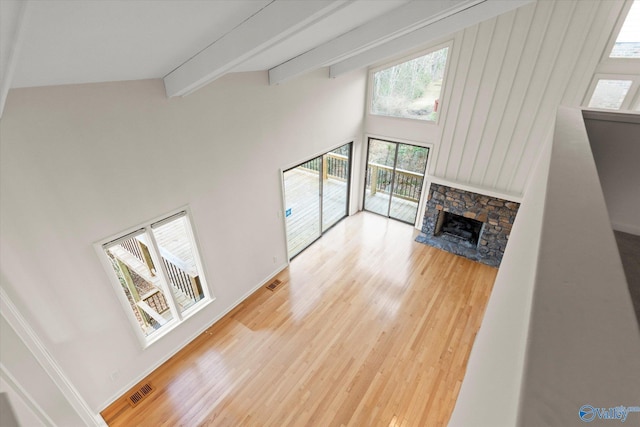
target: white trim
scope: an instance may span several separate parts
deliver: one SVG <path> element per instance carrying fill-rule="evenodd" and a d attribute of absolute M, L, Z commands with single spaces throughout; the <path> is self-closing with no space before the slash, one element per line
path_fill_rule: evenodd
<path fill-rule="evenodd" d="M 472 6 L 485 0 L 452 0 L 447 2 L 437 1 L 411 1 L 387 12 L 335 38 L 269 70 L 269 80 L 271 85 L 281 83 L 321 66 L 335 63 L 420 28 L 446 16 L 453 15 L 458 11 Z"/>
<path fill-rule="evenodd" d="M 187 319 L 210 304 L 215 298 L 209 287 L 205 272 L 201 261 L 199 245 L 194 232 L 190 207 L 186 205 L 176 209 L 117 234 L 118 237 L 105 238 L 93 244 L 96 253 L 106 273 L 120 303 L 132 327 L 134 333 L 143 350 L 147 348 L 174 330 Z M 139 232 L 148 234 L 150 254 L 154 263 L 162 273 L 163 277 L 169 277 L 157 249 L 157 243 L 151 227 L 165 224 L 167 220 L 174 220 L 178 218 L 185 218 L 187 225 L 187 232 L 191 240 L 193 253 L 199 274 L 204 297 L 184 312 L 180 312 L 169 283 L 164 280 L 159 281 L 160 288 L 172 313 L 172 319 L 164 323 L 160 329 L 148 335 L 145 335 L 115 274 L 108 258 L 105 253 L 105 247 L 110 247 L 132 234 Z"/>
<path fill-rule="evenodd" d="M 233 303 L 225 310 L 217 316 L 209 323 L 207 323 L 185 339 L 172 350 L 166 353 L 159 361 L 152 365 L 135 378 L 135 379 L 119 389 L 116 393 L 101 406 L 101 411 L 105 409 L 121 397 L 134 386 L 139 383 L 168 360 L 174 356 L 186 346 L 229 313 L 259 289 L 264 286 L 276 276 L 288 267 L 288 262 L 279 266 L 265 279 L 256 286 L 247 292 Z M 214 301 L 209 300 L 206 305 L 208 305 Z"/>
<path fill-rule="evenodd" d="M 103 244 L 99 243 L 95 243 L 93 246 L 100 263 L 103 267 L 107 278 L 112 287 L 117 298 L 120 303 L 124 313 L 132 327 L 129 329 L 134 335 L 142 349 L 146 348 L 149 344 L 146 337 L 141 329 L 124 292 L 122 291 L 121 286 L 114 274 L 113 268 L 104 252 Z"/>
<path fill-rule="evenodd" d="M 509 193 L 500 192 L 493 189 L 476 186 L 464 183 L 461 183 L 434 176 L 429 176 L 429 182 L 437 184 L 444 185 L 466 191 L 497 198 L 518 203 L 522 203 L 523 196 Z"/>
<path fill-rule="evenodd" d="M 329 71 L 330 77 L 334 78 L 354 70 L 368 66 L 385 58 L 390 58 L 401 52 L 405 52 L 438 38 L 455 33 L 469 27 L 535 1 L 536 0 L 484 0 L 461 9 L 457 13 L 442 18 L 430 24 L 358 54 L 331 65 Z"/>
<path fill-rule="evenodd" d="M 287 265 L 289 265 L 291 259 L 289 255 L 289 248 L 286 218 L 286 197 L 284 175 L 285 172 L 293 169 L 307 162 L 327 154 L 338 148 L 351 144 L 349 163 L 348 195 L 346 216 L 351 216 L 351 202 L 353 198 L 353 182 L 354 158 L 356 139 L 355 137 L 340 144 L 319 153 L 314 156 L 280 169 L 281 193 L 281 201 L 282 209 L 277 213 L 283 225 L 286 254 Z M 323 232 L 322 229 L 320 235 L 318 238 L 322 238 Z"/>
<path fill-rule="evenodd" d="M 626 0 L 624 5 L 617 19 L 617 22 L 611 34 L 601 58 L 601 63 L 615 62 L 620 61 L 628 61 L 629 58 L 612 58 L 609 56 L 618 37 L 620 31 L 626 20 L 626 18 L 635 0 Z M 640 60 L 640 59 L 636 58 L 630 58 L 632 59 Z"/>
<path fill-rule="evenodd" d="M 585 98 L 581 104 L 586 108 L 599 111 L 620 111 L 629 110 L 640 85 L 640 76 L 633 74 L 609 73 L 596 73 L 593 77 Z M 592 98 L 598 83 L 601 80 L 608 80 L 631 81 L 631 84 L 624 98 L 622 103 L 618 109 L 613 109 L 590 107 L 588 106 Z"/>
<path fill-rule="evenodd" d="M 370 68 L 368 72 L 365 114 L 368 116 L 385 117 L 402 120 L 409 120 L 413 122 L 423 123 L 428 125 L 439 126 L 444 104 L 444 95 L 447 88 L 447 84 L 450 65 L 454 47 L 454 38 L 450 38 L 446 41 L 432 45 L 399 58 L 394 59 L 383 64 Z M 439 109 L 435 120 L 425 120 L 408 117 L 404 117 L 376 114 L 372 113 L 373 93 L 373 75 L 378 72 L 430 54 L 443 49 L 448 48 L 440 93 L 439 102 Z"/>
<path fill-rule="evenodd" d="M 2 116 L 17 64 L 19 61 L 20 51 L 23 43 L 26 24 L 29 16 L 30 4 L 31 2 L 27 0 L 22 2 L 18 7 L 21 7 L 18 13 L 16 29 L 12 36 L 13 40 L 11 46 L 6 68 L 0 71 L 3 75 L 3 77 L 0 88 L 0 119 Z"/>
<path fill-rule="evenodd" d="M 27 406 L 36 417 L 46 426 L 56 427 L 55 423 L 33 398 L 12 375 L 4 365 L 0 361 L 0 377 L 2 377 L 14 393 L 21 399 L 23 404 Z"/>
<path fill-rule="evenodd" d="M 435 146 L 433 143 L 421 142 L 400 138 L 365 133 L 365 146 L 363 158 L 363 167 L 361 172 L 362 184 L 362 191 L 358 193 L 360 196 L 361 210 L 364 210 L 364 196 L 366 193 L 366 188 L 364 188 L 366 183 L 366 178 L 367 160 L 369 144 L 369 139 L 375 139 L 381 141 L 416 146 L 426 148 L 428 149 L 427 160 L 424 174 L 420 199 L 418 202 L 418 208 L 413 226 L 416 229 L 420 230 L 425 208 L 426 208 L 425 199 L 425 189 L 429 189 L 428 173 L 431 159 L 435 150 Z"/>
<path fill-rule="evenodd" d="M 613 110 L 600 110 L 583 108 L 582 111 L 584 119 L 616 122 L 620 122 L 636 124 L 640 124 L 640 113 L 636 112 Z"/>
<path fill-rule="evenodd" d="M 141 309 L 155 320 L 163 327 L 166 323 L 167 325 L 167 320 L 166 320 L 151 308 L 146 302 L 141 300 L 136 303 L 136 305 L 140 307 Z"/>
<path fill-rule="evenodd" d="M 89 426 L 107 426 L 102 417 L 91 409 L 57 363 L 49 353 L 35 332 L 21 314 L 6 293 L 3 288 L 0 288 L 0 308 L 4 317 L 25 345 L 62 393 L 83 421 Z"/>
<path fill-rule="evenodd" d="M 355 144 L 356 138 L 354 135 L 354 137 L 343 140 L 344 142 L 331 146 L 327 149 L 323 149 L 315 153 L 308 156 L 303 157 L 302 160 L 297 160 L 294 162 L 289 163 L 280 169 L 281 173 L 288 170 L 292 169 L 306 162 L 321 156 L 330 152 L 347 144 L 351 143 Z"/>
<path fill-rule="evenodd" d="M 625 224 L 613 221 L 612 222 L 612 227 L 614 230 L 638 236 L 640 236 L 640 227 L 636 225 L 630 224 Z"/>
<path fill-rule="evenodd" d="M 286 42 L 299 31 L 322 20 L 335 13 L 348 4 L 347 0 L 334 0 L 330 1 L 299 1 L 295 8 L 291 8 L 287 1 L 270 1 L 234 28 L 170 72 L 163 78 L 167 97 L 187 96 L 230 71 L 247 60 L 282 42 Z"/>
<path fill-rule="evenodd" d="M 447 47 L 452 47 L 455 38 L 447 37 L 446 41 L 442 41 L 435 44 L 431 44 L 427 47 L 422 48 L 409 53 L 406 53 L 399 57 L 377 64 L 369 69 L 369 73 L 374 73 L 412 60 L 429 54 Z M 447 64 L 449 57 L 449 52 L 447 55 Z"/>

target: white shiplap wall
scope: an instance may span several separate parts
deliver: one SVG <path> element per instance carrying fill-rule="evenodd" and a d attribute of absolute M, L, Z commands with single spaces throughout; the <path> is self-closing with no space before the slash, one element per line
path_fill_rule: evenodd
<path fill-rule="evenodd" d="M 477 188 L 492 190 L 504 195 L 521 196 L 525 189 L 530 171 L 552 130 L 557 105 L 579 106 L 624 4 L 622 0 L 602 1 L 539 0 L 531 4 L 468 28 L 454 35 L 454 48 L 444 95 L 442 116 L 438 125 L 424 125 L 423 137 L 415 138 L 418 142 L 430 142 L 435 148 L 429 173 L 434 178 Z M 383 118 L 368 115 L 366 129 L 371 133 L 402 137 L 401 125 L 387 126 L 388 132 L 381 131 Z"/>

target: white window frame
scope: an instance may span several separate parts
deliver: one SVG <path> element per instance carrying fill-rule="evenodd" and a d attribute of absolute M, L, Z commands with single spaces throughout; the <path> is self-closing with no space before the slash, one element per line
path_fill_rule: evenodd
<path fill-rule="evenodd" d="M 607 111 L 626 111 L 631 110 L 637 97 L 638 90 L 640 86 L 640 75 L 612 74 L 595 74 L 590 85 L 585 98 L 584 103 L 585 108 L 590 110 Z M 594 93 L 597 85 L 600 80 L 621 80 L 632 81 L 631 85 L 619 109 L 618 110 L 593 107 L 589 107 L 589 104 Z"/>
<path fill-rule="evenodd" d="M 368 86 L 367 114 L 371 116 L 399 120 L 409 120 L 413 122 L 422 123 L 428 125 L 439 125 L 444 105 L 443 99 L 446 92 L 449 71 L 453 53 L 454 40 L 452 39 L 442 43 L 438 44 L 403 57 L 388 62 L 370 69 L 368 75 Z M 373 90 L 374 74 L 379 71 L 398 65 L 429 54 L 448 47 L 447 58 L 443 75 L 443 80 L 441 90 L 439 106 L 439 110 L 435 121 L 417 119 L 413 118 L 376 114 L 372 112 L 373 100 Z"/>
<path fill-rule="evenodd" d="M 616 111 L 638 113 L 633 109 L 638 108 L 640 101 L 640 58 L 612 58 L 609 56 L 617 39 L 621 29 L 633 4 L 633 0 L 627 0 L 622 10 L 619 18 L 604 51 L 600 61 L 596 68 L 592 81 L 582 103 L 584 109 L 596 111 L 605 111 L 612 112 Z M 603 79 L 606 80 L 631 80 L 632 84 L 619 110 L 595 108 L 588 106 L 595 90 L 598 81 Z"/>
<path fill-rule="evenodd" d="M 607 44 L 605 51 L 601 60 L 601 63 L 607 62 L 611 61 L 620 64 L 631 64 L 635 61 L 640 61 L 640 58 L 609 57 L 612 51 L 616 41 L 630 11 L 634 3 L 634 0 L 626 0 L 625 4 L 621 12 L 620 17 L 614 28 L 612 35 L 610 39 Z"/>
<path fill-rule="evenodd" d="M 137 225 L 114 235 L 94 243 L 94 248 L 128 319 L 136 336 L 144 349 L 156 342 L 172 331 L 186 320 L 215 300 L 213 295 L 207 283 L 205 270 L 201 261 L 199 245 L 196 237 L 190 210 L 187 205 L 168 213 Z M 117 242 L 125 239 L 136 233 L 145 231 L 150 240 L 149 250 L 153 261 L 164 278 L 158 283 L 170 309 L 173 318 L 156 331 L 146 336 L 142 330 L 128 299 L 114 271 L 109 258 L 104 250 Z M 185 218 L 187 225 L 186 229 L 190 240 L 203 294 L 203 298 L 181 313 L 173 293 L 169 287 L 167 280 L 168 275 L 163 264 L 160 260 L 160 256 L 157 243 L 151 227 L 160 225 L 178 217 Z"/>

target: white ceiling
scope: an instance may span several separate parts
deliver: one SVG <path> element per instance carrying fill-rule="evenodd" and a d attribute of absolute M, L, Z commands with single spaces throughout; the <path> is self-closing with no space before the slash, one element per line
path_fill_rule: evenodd
<path fill-rule="evenodd" d="M 162 78 L 272 2 L 271 0 L 120 0 L 43 0 L 29 2 L 18 59 L 10 88 L 110 81 Z M 345 4 L 341 9 L 240 64 L 232 71 L 248 71 L 269 69 L 407 2 L 408 0 L 360 0 Z M 20 0 L 0 0 L 3 54 L 8 51 L 17 25 Z"/>
<path fill-rule="evenodd" d="M 505 5 L 507 11 L 515 1 L 496 0 L 155 0 L 0 0 L 0 65 L 3 102 L 9 89 L 26 87 L 159 78 L 164 78 L 168 96 L 185 95 L 227 72 L 279 69 L 272 75 L 272 83 L 278 83 L 312 69 L 334 64 L 436 22 L 442 25 L 444 20 L 453 18 L 462 11 L 467 12 L 486 3 Z"/>
<path fill-rule="evenodd" d="M 24 24 L 24 32 L 11 88 L 94 82 L 161 78 L 268 4 L 269 0 L 199 1 L 117 0 L 81 1 L 75 0 L 31 1 Z M 7 0 L 0 0 L 3 6 Z"/>

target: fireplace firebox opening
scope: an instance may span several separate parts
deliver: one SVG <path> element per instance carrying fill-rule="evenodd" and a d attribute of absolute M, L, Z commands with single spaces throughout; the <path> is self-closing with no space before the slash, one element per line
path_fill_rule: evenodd
<path fill-rule="evenodd" d="M 434 235 L 438 236 L 445 235 L 467 242 L 473 245 L 477 245 L 478 243 L 483 224 L 481 221 L 454 214 L 450 212 L 440 211 L 436 224 Z"/>

